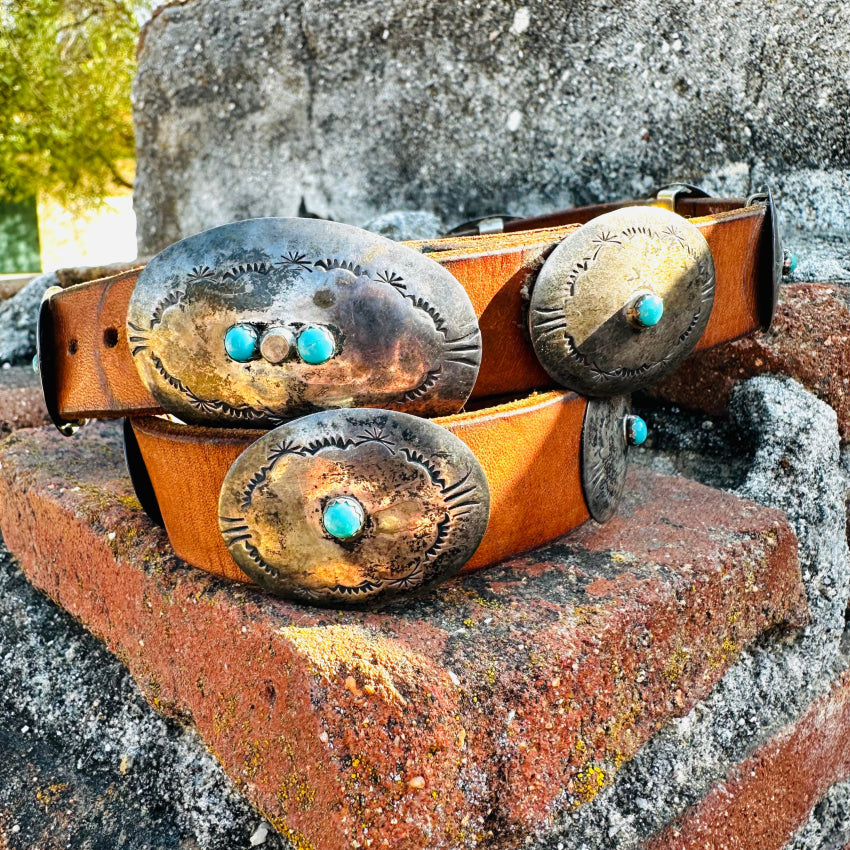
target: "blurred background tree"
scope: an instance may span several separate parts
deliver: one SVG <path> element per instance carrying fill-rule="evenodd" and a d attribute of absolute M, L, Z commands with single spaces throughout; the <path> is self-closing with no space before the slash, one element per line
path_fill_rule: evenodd
<path fill-rule="evenodd" d="M 130 90 L 136 66 L 136 47 L 141 23 L 149 16 L 151 0 L 0 0 L 0 201 L 19 201 L 45 194 L 67 205 L 90 204 L 132 183 L 134 151 Z"/>

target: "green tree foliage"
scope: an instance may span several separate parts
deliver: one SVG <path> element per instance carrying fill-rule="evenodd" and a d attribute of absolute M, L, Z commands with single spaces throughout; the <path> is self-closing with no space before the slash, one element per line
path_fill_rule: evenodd
<path fill-rule="evenodd" d="M 125 163 L 135 157 L 129 93 L 136 65 L 136 47 L 141 21 L 146 17 L 150 0 L 0 0 L 0 200 L 16 201 L 44 192 L 66 203 L 90 202 L 131 181 Z"/>

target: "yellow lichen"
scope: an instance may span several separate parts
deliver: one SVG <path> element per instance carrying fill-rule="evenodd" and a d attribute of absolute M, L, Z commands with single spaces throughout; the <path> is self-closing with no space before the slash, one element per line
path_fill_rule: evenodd
<path fill-rule="evenodd" d="M 584 803 L 590 802 L 599 792 L 605 786 L 606 780 L 606 775 L 603 769 L 597 765 L 592 765 L 579 773 L 574 781 L 574 794 Z"/>
<path fill-rule="evenodd" d="M 216 734 L 220 734 L 228 730 L 233 725 L 237 704 L 237 700 L 235 696 L 226 697 L 221 693 L 218 698 L 220 707 L 214 712 L 213 721 L 214 730 Z"/>
<path fill-rule="evenodd" d="M 408 650 L 401 650 L 397 642 L 361 625 L 339 623 L 327 626 L 307 628 L 290 626 L 280 629 L 277 634 L 292 644 L 318 676 L 331 681 L 354 679 L 357 689 L 391 704 L 407 707 L 407 700 L 396 685 L 397 681 L 412 683 L 420 678 L 420 670 L 432 666 L 426 658 L 419 659 Z"/>
<path fill-rule="evenodd" d="M 503 603 L 495 599 L 486 599 L 476 594 L 473 598 L 474 602 L 481 606 L 491 610 L 498 610 L 504 607 Z"/>
<path fill-rule="evenodd" d="M 661 674 L 672 684 L 676 683 L 681 677 L 685 666 L 690 657 L 689 652 L 679 647 L 673 653 Z"/>
<path fill-rule="evenodd" d="M 279 804 L 284 808 L 286 803 L 291 801 L 297 804 L 303 811 L 307 811 L 312 807 L 315 797 L 315 791 L 302 777 L 296 767 L 296 760 L 292 744 L 281 736 L 277 740 L 277 744 L 288 757 L 290 765 L 290 770 L 279 785 L 276 796 Z"/>
<path fill-rule="evenodd" d="M 736 644 L 727 636 L 722 643 L 721 648 L 723 655 L 723 659 L 727 660 L 736 655 L 740 651 L 740 647 Z"/>
<path fill-rule="evenodd" d="M 68 790 L 68 783 L 55 783 L 43 789 L 39 789 L 36 793 L 36 798 L 45 808 L 53 804 L 62 793 Z"/>
<path fill-rule="evenodd" d="M 254 778 L 265 760 L 263 754 L 263 748 L 258 741 L 250 741 L 246 743 L 247 754 L 244 760 L 244 767 L 246 775 L 250 778 Z"/>
<path fill-rule="evenodd" d="M 283 818 L 264 813 L 265 818 L 273 827 L 277 832 L 289 839 L 295 850 L 315 850 L 314 845 L 300 833 L 287 826 Z"/>
<path fill-rule="evenodd" d="M 727 635 L 719 646 L 710 654 L 709 661 L 710 667 L 715 668 L 729 663 L 735 659 L 741 651 L 741 647 L 737 644 Z"/>

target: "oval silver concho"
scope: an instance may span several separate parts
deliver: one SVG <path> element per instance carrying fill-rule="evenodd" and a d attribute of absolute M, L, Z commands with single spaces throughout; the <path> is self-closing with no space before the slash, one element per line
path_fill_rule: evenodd
<path fill-rule="evenodd" d="M 437 583 L 458 572 L 477 549 L 489 519 L 489 492 L 485 474 L 471 450 L 457 436 L 427 420 L 396 412 L 356 409 L 320 412 L 280 426 L 257 440 L 236 459 L 224 481 L 219 504 L 221 532 L 235 561 L 254 581 L 272 592 L 295 600 L 330 606 L 348 606 L 383 600 Z M 329 532 L 328 511 L 341 503 L 358 508 L 348 516 L 359 521 L 343 540 Z"/>
<path fill-rule="evenodd" d="M 546 261 L 539 274 L 532 293 L 529 316 L 530 332 L 537 357 L 550 375 L 562 385 L 589 396 L 607 396 L 628 393 L 647 385 L 672 369 L 692 351 L 708 322 L 714 297 L 715 269 L 710 247 L 698 229 L 687 220 L 667 210 L 654 207 L 631 207 L 598 216 L 564 239 Z M 637 328 L 628 315 L 637 298 L 648 293 L 663 299 L 663 315 L 655 326 Z"/>
<path fill-rule="evenodd" d="M 620 396 L 606 399 L 588 399 L 581 436 L 581 476 L 584 499 L 591 517 L 601 523 L 608 521 L 614 514 L 620 501 L 625 483 L 629 445 L 626 432 L 626 420 L 630 412 L 629 398 Z"/>
<path fill-rule="evenodd" d="M 480 363 L 480 334 L 471 301 L 459 281 L 432 259 L 386 238 L 347 225 L 307 219 L 257 219 L 222 226 L 175 243 L 151 260 L 138 279 L 128 308 L 128 339 L 140 376 L 163 409 L 190 423 L 220 423 L 267 426 L 320 409 L 362 406 L 401 409 L 421 415 L 445 415 L 459 410 L 473 388 Z M 311 329 L 312 339 L 328 350 L 318 352 L 319 363 L 296 344 L 300 334 Z M 236 327 L 239 354 L 225 348 L 226 336 Z M 280 340 L 293 341 L 289 352 Z"/>

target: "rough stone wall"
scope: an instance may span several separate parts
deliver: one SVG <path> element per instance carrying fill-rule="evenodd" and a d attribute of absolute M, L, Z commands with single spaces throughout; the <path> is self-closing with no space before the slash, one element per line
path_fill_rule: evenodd
<path fill-rule="evenodd" d="M 66 613 L 30 587 L 0 540 L 0 653 L 2 660 L 0 683 L 0 835 L 6 850 L 113 847 L 131 850 L 228 850 L 250 846 L 252 836 L 265 835 L 264 850 L 283 850 L 291 844 L 272 832 L 242 798 L 192 728 L 161 717 L 145 701 L 123 665 Z"/>
<path fill-rule="evenodd" d="M 623 0 L 536 0 L 532 2 L 396 0 L 368 0 L 347 4 L 332 0 L 193 0 L 164 8 L 146 28 L 134 96 L 139 158 L 136 197 L 140 250 L 153 253 L 182 236 L 237 218 L 297 214 L 299 209 L 361 225 L 373 216 L 396 208 L 428 210 L 450 225 L 468 216 L 504 211 L 527 214 L 616 197 L 639 196 L 669 180 L 690 180 L 723 193 L 744 193 L 768 179 L 777 188 L 787 224 L 832 238 L 832 276 L 850 277 L 850 257 L 845 236 L 850 220 L 850 87 L 847 76 L 850 6 L 842 0 Z"/>
<path fill-rule="evenodd" d="M 674 409 L 642 409 L 655 436 L 649 451 L 640 452 L 636 459 L 666 473 L 676 471 L 786 511 L 798 536 L 801 562 L 813 623 L 792 641 L 767 641 L 745 652 L 710 695 L 686 716 L 660 731 L 620 773 L 615 784 L 564 820 L 557 844 L 564 850 L 634 849 L 703 797 L 713 784 L 722 780 L 729 768 L 803 712 L 815 696 L 825 692 L 849 661 L 841 648 L 850 589 L 844 503 L 849 484 L 841 472 L 835 412 L 803 390 L 796 382 L 761 376 L 737 387 L 731 406 L 731 422 L 717 422 L 705 416 L 684 416 Z M 777 794 L 777 816 L 783 807 L 782 794 Z"/>
<path fill-rule="evenodd" d="M 823 848 L 844 848 L 850 841 L 850 782 L 841 782 L 832 787 L 812 813 L 808 821 L 788 846 L 788 850 L 823 850 Z"/>

